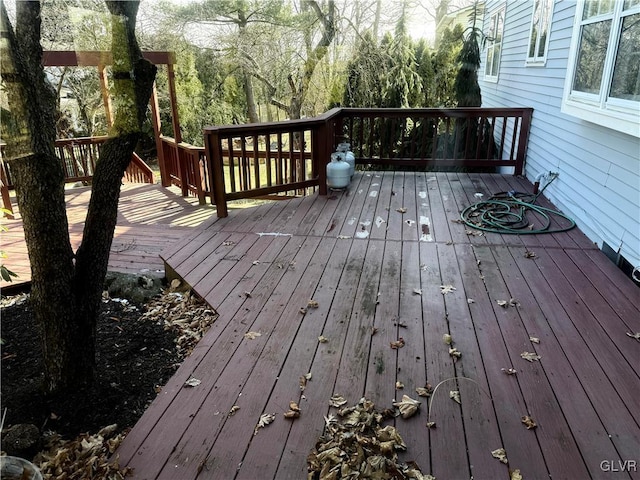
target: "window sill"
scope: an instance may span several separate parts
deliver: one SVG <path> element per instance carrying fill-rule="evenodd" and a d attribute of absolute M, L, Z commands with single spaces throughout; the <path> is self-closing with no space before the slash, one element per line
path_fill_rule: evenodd
<path fill-rule="evenodd" d="M 573 100 L 566 100 L 562 103 L 561 112 L 579 118 L 588 122 L 603 126 L 635 137 L 640 138 L 640 124 L 638 112 L 624 112 L 617 110 L 602 108 Z"/>

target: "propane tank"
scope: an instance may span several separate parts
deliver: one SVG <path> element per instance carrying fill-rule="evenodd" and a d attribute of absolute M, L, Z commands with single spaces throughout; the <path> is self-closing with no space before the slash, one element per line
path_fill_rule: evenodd
<path fill-rule="evenodd" d="M 354 174 L 355 170 L 355 155 L 350 150 L 350 143 L 344 142 L 338 144 L 337 149 L 338 152 L 344 153 L 345 157 L 345 161 L 349 164 L 350 170 L 350 178 L 352 178 Z"/>
<path fill-rule="evenodd" d="M 350 177 L 349 173 L 350 169 L 349 165 L 345 160 L 345 155 L 341 152 L 335 152 L 331 154 L 331 162 L 327 164 L 326 170 L 327 172 L 327 186 L 332 189 L 341 189 L 347 187 L 350 181 Z"/>

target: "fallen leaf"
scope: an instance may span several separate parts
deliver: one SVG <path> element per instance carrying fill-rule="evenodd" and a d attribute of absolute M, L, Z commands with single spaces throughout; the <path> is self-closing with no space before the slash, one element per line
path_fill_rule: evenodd
<path fill-rule="evenodd" d="M 258 260 L 256 260 L 252 262 L 252 265 L 255 266 L 260 264 L 260 261 Z"/>
<path fill-rule="evenodd" d="M 251 293 L 247 291 L 245 291 L 244 294 L 245 297 L 250 298 L 252 297 Z"/>
<path fill-rule="evenodd" d="M 353 238 L 350 236 L 344 235 L 340 235 L 336 238 L 341 239 L 349 239 Z"/>
<path fill-rule="evenodd" d="M 305 315 L 307 312 L 307 308 L 303 307 L 302 306 L 299 310 L 299 313 L 303 315 Z"/>
<path fill-rule="evenodd" d="M 508 306 L 508 302 L 504 300 L 496 300 L 497 304 L 502 307 L 505 308 L 509 307 Z"/>
<path fill-rule="evenodd" d="M 428 422 L 427 421 L 426 426 L 429 428 L 436 428 L 436 422 Z"/>
<path fill-rule="evenodd" d="M 450 334 L 444 334 L 443 336 L 443 340 L 446 345 L 451 345 L 452 343 L 452 338 Z"/>
<path fill-rule="evenodd" d="M 493 457 L 497 459 L 501 462 L 505 464 L 508 464 L 508 460 L 506 456 L 506 452 L 504 448 L 500 448 L 491 452 Z"/>
<path fill-rule="evenodd" d="M 318 301 L 314 300 L 309 300 L 308 304 L 307 305 L 308 308 L 318 308 L 319 306 L 319 305 Z"/>
<path fill-rule="evenodd" d="M 300 411 L 289 410 L 283 414 L 284 417 L 288 419 L 292 419 L 299 418 L 301 414 Z"/>
<path fill-rule="evenodd" d="M 541 359 L 541 357 L 534 353 L 525 351 L 520 354 L 522 358 L 530 362 L 536 361 Z"/>
<path fill-rule="evenodd" d="M 460 393 L 458 390 L 453 390 L 449 392 L 449 394 L 450 398 L 459 404 L 461 404 Z"/>
<path fill-rule="evenodd" d="M 231 241 L 224 241 L 222 244 L 222 246 L 231 246 L 235 244 L 235 242 Z"/>
<path fill-rule="evenodd" d="M 521 474 L 519 469 L 516 469 L 510 472 L 510 480 L 523 480 L 523 476 Z"/>
<path fill-rule="evenodd" d="M 475 303 L 475 300 L 471 298 L 468 298 L 467 301 L 468 304 L 472 304 Z"/>
<path fill-rule="evenodd" d="M 414 288 L 412 292 L 413 294 L 418 295 L 422 295 L 422 290 L 417 288 Z"/>
<path fill-rule="evenodd" d="M 328 338 L 326 338 L 326 337 L 322 335 L 318 337 L 318 342 L 321 343 L 326 343 L 328 342 Z"/>
<path fill-rule="evenodd" d="M 626 335 L 637 340 L 638 341 L 640 341 L 640 332 L 636 332 L 635 334 L 631 332 L 626 332 Z"/>
<path fill-rule="evenodd" d="M 421 402 L 413 399 L 407 395 L 403 395 L 403 396 L 400 402 L 394 402 L 393 406 L 398 408 L 401 416 L 405 419 L 409 418 L 415 414 L 420 406 Z"/>
<path fill-rule="evenodd" d="M 450 220 L 452 223 L 456 223 L 461 224 L 464 222 L 460 219 L 452 219 Z"/>
<path fill-rule="evenodd" d="M 537 256 L 535 252 L 527 250 L 526 250 L 524 254 L 524 257 L 530 259 L 534 258 Z"/>
<path fill-rule="evenodd" d="M 189 387 L 194 387 L 198 386 L 201 382 L 202 381 L 196 378 L 192 377 L 185 382 L 184 386 Z"/>
<path fill-rule="evenodd" d="M 259 429 L 265 427 L 270 424 L 275 420 L 276 416 L 275 414 L 271 414 L 267 413 L 268 414 L 262 414 L 257 425 L 256 426 L 254 430 L 254 435 L 257 435 Z"/>
<path fill-rule="evenodd" d="M 300 408 L 297 402 L 293 401 L 290 401 L 289 404 L 289 409 L 293 411 L 300 411 Z"/>
<path fill-rule="evenodd" d="M 532 343 L 537 344 L 541 343 L 540 342 L 540 339 L 536 337 L 532 336 L 530 336 L 529 339 Z"/>
<path fill-rule="evenodd" d="M 330 399 L 329 405 L 334 407 L 339 408 L 343 406 L 348 402 L 345 398 L 340 395 L 333 395 Z"/>
<path fill-rule="evenodd" d="M 509 301 L 509 305 L 513 307 L 520 307 L 520 303 L 514 298 L 511 298 Z"/>
<path fill-rule="evenodd" d="M 405 346 L 405 342 L 403 338 L 401 337 L 396 341 L 390 342 L 390 345 L 392 349 L 397 349 L 401 348 Z"/>
<path fill-rule="evenodd" d="M 523 416 L 521 420 L 528 430 L 536 428 L 537 426 L 536 422 L 529 416 L 527 415 L 528 416 Z"/>
<path fill-rule="evenodd" d="M 311 380 L 312 378 L 312 374 L 313 373 L 309 372 L 305 374 L 304 377 L 307 380 Z"/>
<path fill-rule="evenodd" d="M 251 331 L 244 333 L 244 336 L 246 339 L 253 340 L 262 335 L 260 332 Z"/>
<path fill-rule="evenodd" d="M 402 382 L 398 381 L 397 381 L 395 385 L 395 387 L 397 390 L 402 389 L 404 388 L 404 384 Z"/>
<path fill-rule="evenodd" d="M 233 405 L 235 406 L 232 406 L 228 414 L 230 416 L 232 416 L 241 408 L 237 405 Z"/>
<path fill-rule="evenodd" d="M 418 387 L 416 388 L 416 392 L 419 396 L 424 397 L 430 397 L 433 391 L 430 384 L 428 384 L 424 387 Z"/>
<path fill-rule="evenodd" d="M 299 386 L 301 391 L 304 391 L 306 388 L 307 383 L 307 379 L 305 376 L 301 376 L 299 380 Z"/>
<path fill-rule="evenodd" d="M 372 327 L 371 330 L 371 336 L 376 335 L 374 334 L 378 333 L 378 328 L 376 327 Z"/>
<path fill-rule="evenodd" d="M 449 349 L 449 355 L 455 358 L 461 358 L 461 353 L 457 348 L 453 347 Z"/>
<path fill-rule="evenodd" d="M 396 211 L 402 214 L 403 214 L 407 212 L 407 209 L 404 207 L 400 207 L 402 208 L 398 208 Z"/>
<path fill-rule="evenodd" d="M 515 375 L 517 372 L 518 371 L 513 368 L 507 368 L 509 369 L 502 368 L 501 371 L 508 375 Z"/>
<path fill-rule="evenodd" d="M 177 289 L 181 286 L 182 282 L 178 279 L 173 279 L 171 282 L 170 287 L 172 290 L 176 290 Z"/>
<path fill-rule="evenodd" d="M 456 288 L 451 285 L 441 285 L 440 287 L 442 295 L 450 293 L 456 290 Z"/>

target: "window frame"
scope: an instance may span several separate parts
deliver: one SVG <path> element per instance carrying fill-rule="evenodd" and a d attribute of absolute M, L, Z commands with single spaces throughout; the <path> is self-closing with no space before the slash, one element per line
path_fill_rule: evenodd
<path fill-rule="evenodd" d="M 498 83 L 500 68 L 502 49 L 503 51 L 506 8 L 506 3 L 495 10 L 489 17 L 489 33 L 487 36 L 485 59 L 484 80 L 489 82 Z M 495 54 L 496 45 L 500 46 L 497 60 L 493 57 L 492 65 L 497 65 L 495 75 L 490 75 L 488 60 L 490 49 Z M 500 14 L 502 17 L 502 29 L 499 37 L 501 42 L 497 43 L 490 35 L 494 29 L 497 30 L 498 25 L 496 25 Z"/>
<path fill-rule="evenodd" d="M 556 2 L 553 0 L 534 0 L 531 17 L 531 20 L 529 32 L 529 37 L 527 45 L 527 56 L 525 62 L 525 66 L 545 66 L 546 64 L 553 16 L 554 8 Z M 536 43 L 533 56 L 529 56 L 534 29 L 534 24 L 536 5 L 539 1 L 543 9 L 545 6 L 547 10 L 546 13 L 547 17 L 546 22 L 547 28 L 544 49 L 544 54 L 541 56 L 537 55 L 540 47 L 540 34 L 536 38 Z M 542 22 L 543 15 L 540 15 L 540 21 Z"/>
<path fill-rule="evenodd" d="M 620 99 L 610 96 L 616 58 L 618 54 L 621 29 L 625 17 L 640 13 L 640 3 L 623 11 L 624 1 L 615 1 L 613 11 L 609 14 L 600 14 L 583 20 L 582 18 L 586 2 L 578 2 L 576 8 L 562 102 L 561 111 L 566 114 L 636 137 L 640 137 L 640 101 Z M 580 51 L 582 28 L 586 25 L 612 20 L 599 91 L 597 94 L 574 90 L 574 86 Z"/>

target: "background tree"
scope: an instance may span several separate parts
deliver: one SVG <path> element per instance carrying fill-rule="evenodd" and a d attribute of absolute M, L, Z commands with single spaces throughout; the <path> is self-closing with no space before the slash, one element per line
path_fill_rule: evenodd
<path fill-rule="evenodd" d="M 482 31 L 476 27 L 476 20 L 478 13 L 478 5 L 477 1 L 471 14 L 472 21 L 471 26 L 467 30 L 463 44 L 457 58 L 459 68 L 455 78 L 454 87 L 458 107 L 480 107 L 482 103 L 480 87 L 478 83 L 478 70 L 480 66 L 480 54 L 479 43 L 482 37 Z"/>
<path fill-rule="evenodd" d="M 42 22 L 40 1 L 16 1 L 15 29 L 11 23 L 3 0 L 0 4 L 2 53 L 1 76 L 9 98 L 11 112 L 20 119 L 19 125 L 11 131 L 3 130 L 3 136 L 7 141 L 7 157 L 14 175 L 18 203 L 22 217 L 32 272 L 32 288 L 31 301 L 35 319 L 40 329 L 43 348 L 46 392 L 56 392 L 77 388 L 92 382 L 95 365 L 96 322 L 116 220 L 121 180 L 140 134 L 156 71 L 155 67 L 143 59 L 135 35 L 135 24 L 139 1 L 106 1 L 113 20 L 112 28 L 114 124 L 96 167 L 91 195 L 81 244 L 75 254 L 71 248 L 66 215 L 62 166 L 54 151 L 56 102 L 55 91 L 47 79 L 42 64 L 41 30 Z"/>
<path fill-rule="evenodd" d="M 406 8 L 403 8 L 395 30 L 395 34 L 388 44 L 387 53 L 389 68 L 386 72 L 386 81 L 383 107 L 394 107 L 407 108 L 415 106 L 419 94 L 422 90 L 422 82 L 417 70 L 413 45 L 407 34 L 406 25 Z"/>
<path fill-rule="evenodd" d="M 432 57 L 432 62 L 434 73 L 434 83 L 432 106 L 439 107 L 450 108 L 456 106 L 456 102 L 454 86 L 455 79 L 459 66 L 457 62 L 458 55 L 462 47 L 464 30 L 462 26 L 458 24 L 452 29 L 446 29 L 435 53 Z"/>

